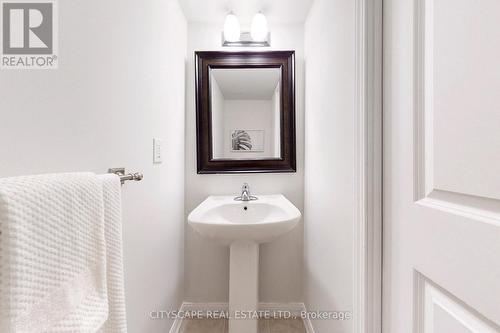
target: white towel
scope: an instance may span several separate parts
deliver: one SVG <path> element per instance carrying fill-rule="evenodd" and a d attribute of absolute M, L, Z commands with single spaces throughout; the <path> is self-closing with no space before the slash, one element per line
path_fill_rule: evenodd
<path fill-rule="evenodd" d="M 119 177 L 113 174 L 98 176 L 102 180 L 103 186 L 105 231 L 107 266 L 107 285 L 109 308 L 109 317 L 99 333 L 127 333 L 124 286 L 123 263 L 122 238 L 121 201 L 121 185 Z"/>
<path fill-rule="evenodd" d="M 0 332 L 25 333 L 48 332 L 97 332 L 108 318 L 108 306 L 106 278 L 104 218 L 103 213 L 103 183 L 98 177 L 90 173 L 74 173 L 68 174 L 31 176 L 0 179 Z"/>

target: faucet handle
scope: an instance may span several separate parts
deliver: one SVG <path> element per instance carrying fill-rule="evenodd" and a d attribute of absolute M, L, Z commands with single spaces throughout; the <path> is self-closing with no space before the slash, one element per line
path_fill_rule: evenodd
<path fill-rule="evenodd" d="M 250 191 L 250 187 L 247 182 L 243 183 L 242 188 L 241 195 L 234 198 L 235 201 L 248 201 L 257 200 L 258 198 L 254 196 L 251 195 Z"/>

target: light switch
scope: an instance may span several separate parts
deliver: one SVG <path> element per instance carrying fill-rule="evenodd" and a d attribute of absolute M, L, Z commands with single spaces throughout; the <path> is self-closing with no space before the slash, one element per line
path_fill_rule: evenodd
<path fill-rule="evenodd" d="M 158 164 L 162 163 L 162 156 L 163 158 L 162 149 L 162 140 L 157 138 L 154 138 L 153 141 L 153 163 Z"/>

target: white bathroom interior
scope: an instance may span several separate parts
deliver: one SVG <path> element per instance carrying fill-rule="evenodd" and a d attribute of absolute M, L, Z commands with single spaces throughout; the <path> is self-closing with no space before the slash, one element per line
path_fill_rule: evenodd
<path fill-rule="evenodd" d="M 410 332 L 413 324 L 425 333 L 500 332 L 499 267 L 490 253 L 499 253 L 498 192 L 499 178 L 491 171 L 499 165 L 498 113 L 500 76 L 483 72 L 474 57 L 487 53 L 485 62 L 493 68 L 500 58 L 498 4 L 485 0 L 476 13 L 466 1 L 384 1 L 382 30 L 382 1 L 346 0 L 79 0 L 55 1 L 57 22 L 57 69 L 1 69 L 0 74 L 0 178 L 0 211 L 8 215 L 10 200 L 1 187 L 19 176 L 77 173 L 64 181 L 80 183 L 79 177 L 107 174 L 110 168 L 126 168 L 108 179 L 121 194 L 120 219 L 124 293 L 122 325 L 102 327 L 101 332 L 298 333 L 353 333 Z M 413 113 L 422 90 L 427 101 L 434 99 L 434 141 L 413 131 L 431 126 Z M 488 96 L 473 121 L 461 121 L 444 106 L 451 104 L 465 120 L 470 113 L 451 97 L 459 96 L 469 104 Z M 49 328 L 18 330 L 6 313 L 0 316 L 0 332 L 51 332 Z M 466 93 L 453 82 L 472 80 L 483 89 Z M 463 42 L 480 50 L 462 54 L 456 62 L 446 62 L 451 52 L 462 53 Z M 236 310 L 249 313 L 274 314 L 269 318 L 233 318 Z M 444 119 L 467 136 L 478 135 L 475 143 L 447 129 Z M 410 82 L 428 82 L 418 69 L 436 79 L 418 91 Z M 466 64 L 480 73 L 462 70 L 452 80 L 449 76 Z M 451 145 L 453 140 L 463 147 L 469 163 Z M 496 42 L 474 41 L 472 31 L 484 33 L 483 38 Z M 412 145 L 434 148 L 433 160 L 427 152 Z M 414 183 L 408 179 L 415 173 L 425 177 Z M 384 227 L 382 231 L 382 186 L 384 198 Z M 10 287 L 4 280 L 0 296 Z M 433 300 L 442 307 L 432 313 Z M 454 261 L 451 248 L 463 261 Z M 111 315 L 115 303 L 105 305 Z M 414 28 L 412 19 L 425 23 Z M 477 271 L 481 277 L 476 277 L 464 271 Z M 469 20 L 463 28 L 458 17 Z M 384 147 L 382 151 L 382 119 L 384 127 Z M 431 226 L 420 220 L 441 222 Z M 429 61 L 417 60 L 433 58 L 434 73 Z M 487 143 L 489 153 L 478 146 Z M 428 249 L 418 246 L 428 241 Z"/>

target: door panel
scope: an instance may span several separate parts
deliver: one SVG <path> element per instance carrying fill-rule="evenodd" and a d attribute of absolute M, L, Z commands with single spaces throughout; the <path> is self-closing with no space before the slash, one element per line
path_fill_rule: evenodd
<path fill-rule="evenodd" d="M 492 333 L 497 333 L 496 325 L 474 310 L 447 292 L 431 282 L 422 275 L 417 272 L 415 276 L 416 285 L 417 299 L 419 303 L 417 308 L 415 324 L 416 324 L 416 332 L 428 332 L 467 333 L 471 332 Z"/>
<path fill-rule="evenodd" d="M 500 3 L 496 0 L 386 0 L 384 4 L 384 277 L 383 322 L 384 332 L 448 333 L 463 332 L 500 332 Z"/>
<path fill-rule="evenodd" d="M 431 151 L 425 155 L 433 154 L 433 178 L 434 188 L 463 194 L 500 199 L 500 160 L 497 156 L 500 152 L 500 137 L 498 133 L 500 125 L 500 39 L 500 2 L 496 0 L 483 0 L 479 1 L 465 0 L 419 0 L 423 3 L 419 17 L 424 39 L 420 50 L 423 54 L 425 76 L 422 83 L 428 96 L 417 96 L 429 101 L 423 109 L 424 117 L 431 117 L 426 135 L 431 142 Z"/>

